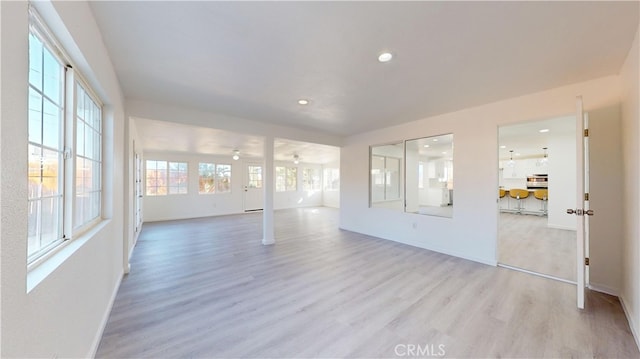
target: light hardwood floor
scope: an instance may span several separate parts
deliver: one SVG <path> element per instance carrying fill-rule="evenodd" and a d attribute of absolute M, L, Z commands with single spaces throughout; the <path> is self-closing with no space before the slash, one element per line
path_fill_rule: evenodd
<path fill-rule="evenodd" d="M 576 231 L 557 229 L 547 227 L 547 217 L 532 215 L 525 215 L 509 213 L 500 213 L 498 258 L 499 262 L 512 266 L 573 281 L 576 281 Z"/>
<path fill-rule="evenodd" d="M 260 245 L 262 217 L 261 213 L 145 224 L 132 259 L 131 273 L 124 278 L 98 350 L 97 357 L 114 358 L 236 357 L 273 358 L 334 357 L 395 357 L 406 352 L 406 345 L 432 346 L 444 345 L 446 357 L 640 357 L 618 299 L 591 291 L 587 297 L 587 310 L 575 309 L 575 286 L 501 268 L 488 266 L 433 252 L 338 229 L 338 210 L 325 208 L 276 211 L 276 243 L 273 247 Z"/>

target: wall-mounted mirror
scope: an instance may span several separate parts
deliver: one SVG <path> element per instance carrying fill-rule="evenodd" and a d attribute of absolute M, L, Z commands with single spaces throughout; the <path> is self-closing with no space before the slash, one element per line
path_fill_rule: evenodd
<path fill-rule="evenodd" d="M 400 142 L 391 144 L 374 146 L 370 146 L 370 207 L 396 209 L 402 212 L 403 206 L 403 193 L 402 189 L 403 179 L 403 144 Z"/>
<path fill-rule="evenodd" d="M 453 134 L 446 134 L 406 141 L 406 212 L 445 217 L 453 217 L 453 152 L 454 148 L 453 141 Z"/>

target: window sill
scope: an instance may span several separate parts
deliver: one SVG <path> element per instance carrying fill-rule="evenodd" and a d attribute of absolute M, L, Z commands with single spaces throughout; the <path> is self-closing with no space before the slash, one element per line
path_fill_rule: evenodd
<path fill-rule="evenodd" d="M 29 293 L 41 283 L 52 273 L 69 258 L 81 247 L 98 233 L 105 228 L 110 221 L 109 219 L 104 219 L 78 237 L 74 239 L 66 241 L 48 254 L 28 265 L 27 280 L 27 293 Z"/>

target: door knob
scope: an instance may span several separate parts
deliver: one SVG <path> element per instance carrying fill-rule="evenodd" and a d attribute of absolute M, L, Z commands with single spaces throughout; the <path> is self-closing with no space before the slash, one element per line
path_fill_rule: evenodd
<path fill-rule="evenodd" d="M 587 210 L 584 212 L 586 215 L 593 216 L 594 212 L 594 211 L 590 209 L 591 210 Z"/>
<path fill-rule="evenodd" d="M 566 212 L 568 214 L 573 214 L 576 212 L 572 209 L 567 209 Z"/>

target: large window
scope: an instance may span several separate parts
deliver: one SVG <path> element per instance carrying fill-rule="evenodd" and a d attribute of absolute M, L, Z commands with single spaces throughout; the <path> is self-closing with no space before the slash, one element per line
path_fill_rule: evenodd
<path fill-rule="evenodd" d="M 336 191 L 340 189 L 340 174 L 338 168 L 324 168 L 323 173 L 324 191 Z"/>
<path fill-rule="evenodd" d="M 285 167 L 277 166 L 275 180 L 276 178 L 276 192 L 293 191 L 297 190 L 297 167 Z"/>
<path fill-rule="evenodd" d="M 151 196 L 161 195 L 165 195 L 168 193 L 167 188 L 167 161 L 146 160 L 146 195 Z"/>
<path fill-rule="evenodd" d="M 188 162 L 169 162 L 169 179 L 168 184 L 169 194 L 186 194 L 188 189 Z"/>
<path fill-rule="evenodd" d="M 319 169 L 315 168 L 304 168 L 302 173 L 303 177 L 302 179 L 303 183 L 303 190 L 308 191 L 321 190 L 320 173 Z"/>
<path fill-rule="evenodd" d="M 146 194 L 149 196 L 158 196 L 170 194 L 186 194 L 188 191 L 188 162 L 170 162 L 159 160 L 146 160 Z"/>
<path fill-rule="evenodd" d="M 102 197 L 102 105 L 72 66 L 65 66 L 70 62 L 61 48 L 55 45 L 55 40 L 45 35 L 44 25 L 39 21 L 36 14 L 32 13 L 29 32 L 29 63 L 28 86 L 29 93 L 28 116 L 28 239 L 27 251 L 29 264 L 95 223 L 101 218 Z"/>
<path fill-rule="evenodd" d="M 63 135 L 64 123 L 64 67 L 61 62 L 35 33 L 31 32 L 29 38 L 29 151 L 29 186 L 28 255 L 31 260 L 63 240 L 63 219 L 64 167 L 63 163 L 64 141 Z"/>
<path fill-rule="evenodd" d="M 79 227 L 95 219 L 100 216 L 102 180 L 101 172 L 102 166 L 101 152 L 102 144 L 102 121 L 100 108 L 79 83 L 76 88 L 77 104 L 76 119 L 76 203 L 74 221 L 74 227 Z"/>
<path fill-rule="evenodd" d="M 199 163 L 199 194 L 216 193 L 225 193 L 231 191 L 231 165 L 227 164 Z"/>

